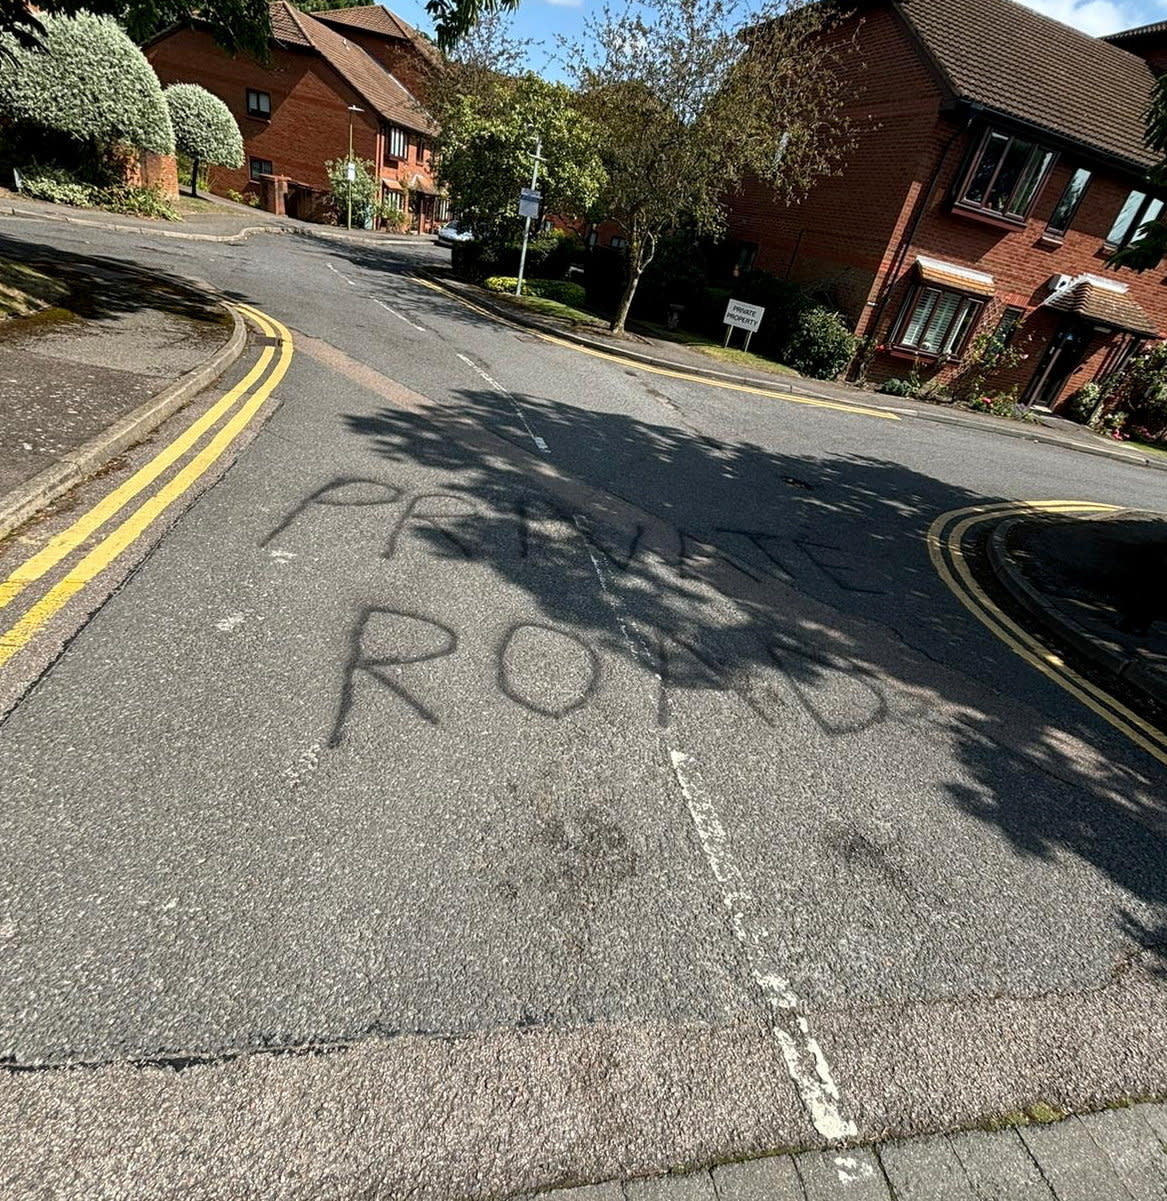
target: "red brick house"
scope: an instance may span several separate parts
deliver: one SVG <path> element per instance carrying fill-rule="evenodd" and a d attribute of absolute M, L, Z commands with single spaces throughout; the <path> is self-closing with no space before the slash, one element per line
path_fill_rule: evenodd
<path fill-rule="evenodd" d="M 994 391 L 1016 386 L 1025 401 L 1055 407 L 1080 385 L 1113 371 L 1133 349 L 1167 330 L 1167 279 L 1162 271 L 1108 270 L 1108 258 L 1164 207 L 1146 181 L 1154 156 L 1145 148 L 1143 119 L 1158 70 L 1167 69 L 1167 22 L 1100 41 L 1007 0 L 861 0 L 836 33 L 857 143 L 841 176 L 821 181 L 801 205 L 783 206 L 760 184 L 745 186 L 732 204 L 732 235 L 756 250 L 756 266 L 792 280 L 825 285 L 874 350 L 865 374 L 874 381 L 917 373 L 943 381 L 954 376 L 978 332 L 997 332 L 1027 356 L 991 382 Z"/>
<path fill-rule="evenodd" d="M 222 99 L 236 118 L 243 135 L 246 161 L 242 169 L 212 168 L 214 191 L 249 191 L 263 198 L 265 207 L 307 219 L 319 219 L 329 184 L 324 162 L 346 157 L 351 123 L 354 156 L 376 163 L 384 206 L 400 211 L 400 224 L 426 234 L 446 219 L 446 203 L 434 182 L 433 138 L 438 130 L 402 76 L 419 88 L 436 53 L 418 33 L 378 4 L 311 16 L 284 0 L 271 4 L 272 34 L 269 63 L 263 65 L 248 55 L 232 55 L 216 44 L 207 28 L 196 20 L 163 32 L 143 48 L 163 84 L 196 82 Z"/>

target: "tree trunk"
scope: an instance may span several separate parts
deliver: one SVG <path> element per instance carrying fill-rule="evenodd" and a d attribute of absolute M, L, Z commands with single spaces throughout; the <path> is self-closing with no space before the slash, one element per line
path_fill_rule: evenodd
<path fill-rule="evenodd" d="M 629 237 L 629 275 L 615 316 L 610 326 L 610 333 L 623 336 L 625 329 L 625 323 L 641 277 L 646 267 L 652 260 L 655 250 L 655 238 L 651 233 L 642 238 L 633 233 Z"/>
<path fill-rule="evenodd" d="M 196 155 L 192 160 L 191 187 L 192 197 L 197 197 L 197 190 L 199 167 L 199 159 Z"/>

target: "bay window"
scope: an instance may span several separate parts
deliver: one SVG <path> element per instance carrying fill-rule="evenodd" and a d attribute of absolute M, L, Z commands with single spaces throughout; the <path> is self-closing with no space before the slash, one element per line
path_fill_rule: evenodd
<path fill-rule="evenodd" d="M 945 289 L 933 287 L 918 287 L 910 298 L 900 320 L 894 342 L 895 346 L 938 357 L 954 357 L 961 353 L 984 306 L 984 300 Z"/>

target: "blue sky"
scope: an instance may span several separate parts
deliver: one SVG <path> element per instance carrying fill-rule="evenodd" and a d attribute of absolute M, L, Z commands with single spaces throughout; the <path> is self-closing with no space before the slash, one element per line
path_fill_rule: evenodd
<path fill-rule="evenodd" d="M 1167 0 L 1022 0 L 1030 7 L 1094 35 L 1101 35 L 1144 24 L 1167 19 Z M 554 53 L 555 34 L 560 33 L 571 35 L 578 32 L 589 10 L 600 7 L 602 0 L 523 0 L 514 18 L 514 30 L 519 36 L 532 39 L 547 49 L 534 53 L 532 65 L 543 73 L 558 74 L 548 63 L 548 56 Z M 427 31 L 431 28 L 421 0 L 389 0 L 388 6 L 410 22 Z"/>

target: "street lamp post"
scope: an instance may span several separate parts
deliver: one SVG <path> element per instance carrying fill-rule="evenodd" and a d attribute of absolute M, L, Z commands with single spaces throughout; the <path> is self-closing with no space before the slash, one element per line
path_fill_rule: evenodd
<path fill-rule="evenodd" d="M 355 181 L 355 166 L 353 156 L 353 115 L 357 113 L 364 113 L 364 109 L 355 105 L 348 105 L 347 110 L 349 114 L 348 125 L 348 154 L 346 170 L 347 184 L 347 228 L 350 232 L 352 228 L 352 186 Z"/>
<path fill-rule="evenodd" d="M 524 232 L 515 295 L 521 297 L 523 284 L 532 219 L 529 215 L 525 219 Z M 544 161 L 541 154 L 542 148 L 541 138 L 540 134 L 535 134 L 535 148 L 533 156 L 533 165 L 531 187 L 533 193 L 537 187 L 540 164 Z"/>

